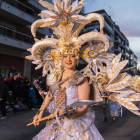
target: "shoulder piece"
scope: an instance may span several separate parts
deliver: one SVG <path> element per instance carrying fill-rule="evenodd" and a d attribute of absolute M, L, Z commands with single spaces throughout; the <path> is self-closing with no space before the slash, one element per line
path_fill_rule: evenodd
<path fill-rule="evenodd" d="M 54 74 L 49 74 L 47 77 L 47 85 L 50 86 L 56 82 L 59 81 L 60 77 L 61 79 L 62 71 L 59 72 L 53 73 Z"/>
<path fill-rule="evenodd" d="M 83 75 L 81 72 L 77 71 L 76 71 L 70 79 L 68 80 L 70 85 L 77 85 L 81 83 L 85 78 L 89 78 L 88 77 L 87 75 Z"/>

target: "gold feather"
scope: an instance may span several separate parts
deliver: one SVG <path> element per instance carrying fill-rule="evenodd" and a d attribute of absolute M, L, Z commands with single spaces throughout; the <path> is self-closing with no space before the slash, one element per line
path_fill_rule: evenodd
<path fill-rule="evenodd" d="M 121 73 L 123 74 L 119 74 L 112 82 L 109 83 L 111 84 L 116 83 L 122 80 L 127 74 L 128 73 Z"/>
<path fill-rule="evenodd" d="M 100 55 L 99 56 L 104 59 L 109 59 L 107 57 Z"/>
<path fill-rule="evenodd" d="M 50 10 L 55 10 L 54 6 L 46 1 L 39 0 L 39 3 L 44 7 L 49 9 Z"/>
<path fill-rule="evenodd" d="M 128 99 L 120 98 L 122 99 L 117 99 L 118 104 L 119 103 L 126 108 L 130 110 L 139 110 L 135 105 L 127 100 Z"/>
<path fill-rule="evenodd" d="M 81 0 L 79 3 L 79 5 L 84 5 L 84 0 Z"/>
<path fill-rule="evenodd" d="M 102 66 L 101 65 L 97 58 L 96 57 L 96 61 L 98 65 L 98 66 Z"/>
<path fill-rule="evenodd" d="M 25 58 L 31 60 L 35 59 L 34 58 L 31 54 L 30 56 L 26 56 Z"/>
<path fill-rule="evenodd" d="M 35 70 L 40 69 L 42 67 L 42 63 L 40 64 L 36 67 L 35 66 Z"/>
<path fill-rule="evenodd" d="M 111 70 L 111 71 L 108 75 L 110 79 L 110 83 L 115 77 L 116 79 L 116 77 L 119 73 L 126 65 L 128 62 L 128 60 L 125 60 L 119 63 L 115 64 Z"/>
<path fill-rule="evenodd" d="M 96 49 L 96 50 L 100 48 L 103 44 L 104 43 L 99 43 Z"/>
<path fill-rule="evenodd" d="M 105 49 L 103 49 L 98 52 L 102 53 L 100 52 L 105 52 Z"/>
<path fill-rule="evenodd" d="M 140 116 L 140 112 L 134 110 L 130 110 L 131 112 L 139 116 Z"/>
<path fill-rule="evenodd" d="M 112 62 L 112 66 L 113 66 L 119 62 L 122 54 L 121 53 L 119 54 L 114 58 Z"/>
<path fill-rule="evenodd" d="M 28 48 L 30 49 L 27 49 L 27 51 L 31 52 L 32 48 Z"/>
<path fill-rule="evenodd" d="M 72 7 L 68 10 L 67 14 L 69 14 L 71 12 L 72 8 Z"/>
<path fill-rule="evenodd" d="M 55 15 L 51 15 L 46 13 L 42 13 L 38 14 L 38 16 L 47 17 L 57 17 L 57 15 L 53 14 Z"/>
<path fill-rule="evenodd" d="M 111 91 L 120 90 L 128 86 L 129 86 L 129 82 L 128 81 L 130 78 L 130 76 L 126 76 L 123 80 L 118 83 L 115 83 L 110 85 L 106 87 L 106 91 Z"/>
<path fill-rule="evenodd" d="M 41 41 L 39 39 L 35 38 L 34 39 L 35 42 Z"/>

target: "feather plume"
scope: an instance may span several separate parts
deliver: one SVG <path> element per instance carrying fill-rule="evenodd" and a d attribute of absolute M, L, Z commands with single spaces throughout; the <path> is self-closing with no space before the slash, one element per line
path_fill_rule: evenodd
<path fill-rule="evenodd" d="M 118 83 L 115 83 L 110 85 L 106 87 L 106 91 L 111 91 L 120 90 L 128 86 L 129 86 L 128 80 L 130 79 L 130 76 L 126 76 L 123 80 Z"/>
<path fill-rule="evenodd" d="M 49 9 L 50 10 L 55 10 L 53 5 L 49 3 L 46 1 L 44 1 L 40 0 L 39 3 L 44 7 Z"/>
<path fill-rule="evenodd" d="M 114 58 L 112 62 L 112 66 L 115 66 L 115 64 L 118 64 L 120 60 L 122 54 L 121 53 L 119 54 Z"/>

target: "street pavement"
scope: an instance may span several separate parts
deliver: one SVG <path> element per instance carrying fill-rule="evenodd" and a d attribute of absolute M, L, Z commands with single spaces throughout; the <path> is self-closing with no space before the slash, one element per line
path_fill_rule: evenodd
<path fill-rule="evenodd" d="M 107 114 L 108 120 L 107 122 L 103 122 L 103 118 L 102 109 L 101 105 L 97 105 L 95 109 L 96 115 L 95 125 L 96 125 L 101 134 L 105 140 L 140 140 L 140 117 L 133 114 L 129 111 L 125 109 L 123 109 L 123 117 L 118 118 L 115 122 L 113 122 L 109 114 L 109 110 L 107 110 Z M 27 127 L 26 125 L 31 122 L 30 121 L 32 118 L 36 113 L 36 111 L 28 110 L 30 111 L 17 112 L 16 114 L 10 113 L 7 114 L 8 118 L 4 120 L 0 120 L 0 140 L 32 140 L 33 137 L 40 132 L 40 130 L 44 128 L 45 126 L 45 121 L 41 122 L 40 122 L 39 126 L 35 127 L 33 125 Z M 45 111 L 44 116 L 49 115 Z"/>

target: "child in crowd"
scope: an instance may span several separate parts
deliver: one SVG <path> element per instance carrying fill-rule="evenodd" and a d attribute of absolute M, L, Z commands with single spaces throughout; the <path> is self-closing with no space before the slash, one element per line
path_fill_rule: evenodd
<path fill-rule="evenodd" d="M 18 98 L 17 105 L 19 106 L 18 109 L 19 111 L 28 110 L 28 106 L 27 106 L 22 102 L 22 98 Z"/>
<path fill-rule="evenodd" d="M 38 100 L 36 97 L 36 94 L 34 89 L 32 88 L 34 87 L 30 87 L 29 90 L 29 96 L 31 99 L 33 106 L 32 110 L 35 110 Z"/>
<path fill-rule="evenodd" d="M 12 91 L 8 91 L 8 95 L 6 103 L 6 107 L 7 111 L 12 111 L 10 112 L 16 113 L 17 111 L 16 103 L 17 105 L 17 103 L 14 99 L 13 92 Z"/>

